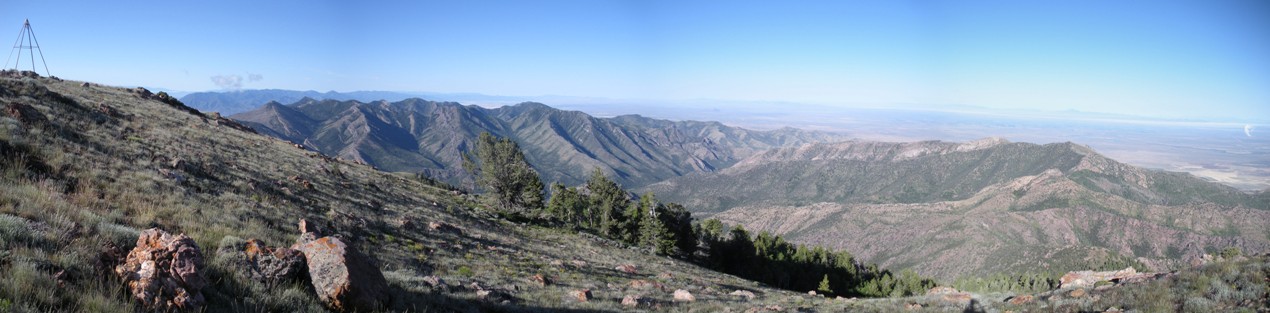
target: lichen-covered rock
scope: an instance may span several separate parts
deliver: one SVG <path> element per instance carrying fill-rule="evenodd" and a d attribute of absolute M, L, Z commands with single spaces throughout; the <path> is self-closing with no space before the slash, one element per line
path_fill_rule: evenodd
<path fill-rule="evenodd" d="M 307 276 L 307 262 L 303 253 L 295 249 L 269 247 L 259 240 L 249 239 L 243 253 L 250 267 L 250 275 L 252 279 L 262 282 L 269 286 L 275 285 L 281 282 L 299 280 Z"/>
<path fill-rule="evenodd" d="M 340 311 L 371 311 L 381 307 L 389 301 L 387 283 L 381 271 L 372 264 L 367 256 L 363 255 L 338 238 L 332 237 L 322 237 L 310 240 L 317 234 L 306 231 L 292 248 L 303 253 L 307 262 L 307 267 L 311 282 L 320 299 L 330 308 Z M 302 221 L 301 230 L 309 230 L 306 226 Z"/>
<path fill-rule="evenodd" d="M 155 227 L 142 232 L 138 238 L 136 247 L 129 252 L 124 262 L 115 268 L 115 273 L 123 279 L 133 297 L 142 303 L 145 309 L 159 311 L 188 310 L 199 310 L 206 302 L 200 290 L 206 285 L 206 280 L 202 275 L 204 264 L 203 256 L 193 239 L 183 234 L 174 236 Z"/>

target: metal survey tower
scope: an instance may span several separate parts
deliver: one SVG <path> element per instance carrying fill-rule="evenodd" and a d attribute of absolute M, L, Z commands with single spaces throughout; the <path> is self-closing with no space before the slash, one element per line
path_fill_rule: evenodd
<path fill-rule="evenodd" d="M 38 51 L 41 63 L 43 63 L 47 75 L 51 76 L 38 42 L 34 34 L 30 24 L 29 19 L 26 19 L 24 24 L 14 45 L 9 57 L 6 58 L 5 69 L 9 68 L 8 61 L 13 55 L 15 50 L 17 53 L 17 58 L 14 60 L 12 69 L 16 70 L 20 67 L 23 49 L 27 50 L 31 63 L 31 70 L 36 72 L 35 53 Z"/>

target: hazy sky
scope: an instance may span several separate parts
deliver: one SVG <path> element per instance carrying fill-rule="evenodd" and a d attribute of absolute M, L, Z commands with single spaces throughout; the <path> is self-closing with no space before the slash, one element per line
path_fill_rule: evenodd
<path fill-rule="evenodd" d="M 685 1 L 463 1 L 355 2 L 163 1 L 81 2 L 0 0 L 0 33 L 0 40 L 14 40 L 24 18 L 30 18 L 53 76 L 127 86 L 140 85 L 194 91 L 228 88 L 474 92 L 496 95 L 561 95 L 637 99 L 710 99 L 787 101 L 865 105 L 958 104 L 1003 108 L 1091 111 L 1165 117 L 1222 117 L 1237 120 L 1270 120 L 1270 1 L 854 1 L 801 2 Z"/>

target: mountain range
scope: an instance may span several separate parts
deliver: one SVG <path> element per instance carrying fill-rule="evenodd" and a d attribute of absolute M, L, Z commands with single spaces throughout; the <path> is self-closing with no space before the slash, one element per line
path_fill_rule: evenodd
<path fill-rule="evenodd" d="M 1063 271 L 1090 263 L 1138 263 L 1158 271 L 1183 267 L 1184 262 L 1232 246 L 1248 251 L 1270 251 L 1270 193 L 1248 193 L 1187 174 L 1142 169 L 1111 160 L 1082 145 L 1072 143 L 1028 144 L 990 138 L 961 143 L 931 141 L 906 143 L 853 141 L 774 149 L 751 156 L 726 169 L 674 178 L 638 189 L 725 221 L 786 236 L 793 241 L 846 249 L 867 260 L 893 268 L 914 268 L 920 273 L 947 279 L 971 275 Z"/>
<path fill-rule="evenodd" d="M 492 109 L 450 102 L 438 102 L 412 98 L 397 102 L 379 101 L 372 102 L 305 99 L 286 105 L 272 101 L 254 110 L 230 116 L 260 132 L 298 143 L 325 154 L 367 163 L 389 171 L 422 172 L 429 176 L 454 183 L 471 180 L 462 167 L 463 157 L 479 134 L 485 132 L 517 141 L 528 159 L 545 181 L 577 185 L 584 181 L 595 167 L 614 177 L 624 186 L 636 187 L 691 173 L 708 172 L 726 168 L 743 158 L 772 148 L 841 139 L 841 135 L 788 128 L 766 131 L 753 131 L 712 122 L 658 120 L 634 115 L 599 118 L 580 112 L 555 109 L 539 103 L 528 102 Z"/>
<path fill-rule="evenodd" d="M 1176 262 L 1199 251 L 1223 250 L 1174 273 L 1076 272 L 1026 282 L 1042 290 L 968 293 L 941 286 L 913 296 L 873 299 L 823 297 L 828 290 L 784 290 L 694 264 L 696 257 L 663 257 L 566 225 L 507 219 L 485 205 L 487 198 L 308 150 L 269 135 L 315 129 L 329 118 L 361 119 L 361 128 L 329 130 L 317 137 L 359 136 L 394 139 L 390 122 L 332 109 L 304 113 L 315 124 L 296 123 L 293 115 L 273 133 L 261 134 L 222 116 L 201 113 L 162 93 L 42 77 L 32 72 L 0 71 L 0 278 L 0 312 L 121 312 L 183 308 L 208 312 L 439 311 L 832 311 L 889 312 L 918 309 L 934 311 L 1216 311 L 1267 307 L 1266 246 L 1266 193 L 1242 193 L 1183 174 L 1134 169 L 1101 156 L 1084 146 L 1070 143 L 1039 145 L 991 140 L 963 143 L 929 142 L 903 143 L 861 142 L 811 143 L 750 153 L 713 172 L 698 171 L 644 187 L 662 198 L 679 196 L 666 185 L 690 187 L 692 192 L 754 192 L 725 202 L 703 194 L 698 213 L 789 236 L 800 242 L 821 242 L 861 248 L 830 254 L 819 248 L 792 245 L 766 234 L 741 238 L 747 231 L 734 227 L 729 238 L 703 237 L 701 254 L 770 255 L 774 282 L 791 259 L 832 257 L 854 273 L 883 273 L 877 281 L 907 281 L 915 276 L 851 262 L 851 253 L 931 272 L 968 273 L 988 268 L 1057 270 L 1075 263 L 1104 268 L 1139 262 L 1154 268 L 1178 267 Z M 525 103 L 486 116 L 491 129 L 540 129 L 528 116 L 568 114 Z M 681 123 L 622 116 L 598 122 L 671 130 Z M 715 127 L 713 142 L 726 142 L 725 136 L 762 136 Z M 369 112 L 364 103 L 331 101 Z M 836 183 L 811 193 L 801 191 L 816 184 Z M 987 280 L 1023 285 L 1018 278 Z M 707 220 L 700 233 L 715 233 Z M 460 113 L 473 108 L 443 105 Z M 375 298 L 357 302 L 356 294 Z"/>

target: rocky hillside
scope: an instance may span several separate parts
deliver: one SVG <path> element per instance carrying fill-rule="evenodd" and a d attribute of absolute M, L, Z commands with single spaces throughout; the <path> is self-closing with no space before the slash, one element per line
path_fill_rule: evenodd
<path fill-rule="evenodd" d="M 1068 143 L 1041 145 L 986 139 L 967 143 L 927 142 L 906 143 L 846 142 L 777 149 L 757 154 L 721 172 L 684 176 L 641 189 L 729 222 L 784 235 L 792 241 L 845 249 L 868 261 L 892 268 L 914 268 L 921 274 L 950 279 L 962 276 L 998 273 L 1048 273 L 1114 264 L 1140 263 L 1150 270 L 1172 270 L 1204 253 L 1234 246 L 1250 252 L 1270 251 L 1270 206 L 1265 193 L 1249 194 L 1186 174 L 1139 169 L 1104 157 L 1084 146 Z"/>
<path fill-rule="evenodd" d="M 805 294 L 774 289 L 667 257 L 659 257 L 586 234 L 509 222 L 484 209 L 477 197 L 429 186 L 408 175 L 391 174 L 296 147 L 285 141 L 255 133 L 231 120 L 198 113 L 165 94 L 40 77 L 30 73 L 0 72 L 0 278 L 0 312 L 128 312 L 149 309 L 204 309 L 209 312 L 316 312 L 329 310 L 452 311 L 628 310 L 641 309 L 721 311 L 726 308 L 844 306 Z"/>
<path fill-rule="evenodd" d="M 391 103 L 384 101 L 368 102 L 305 99 L 289 105 L 271 102 L 255 110 L 231 117 L 261 132 L 298 143 L 325 154 L 370 164 L 389 171 L 421 172 L 454 183 L 468 178 L 462 167 L 462 154 L 469 150 L 474 139 L 483 131 L 516 140 L 545 181 L 576 185 L 584 181 L 591 170 L 598 167 L 626 186 L 640 186 L 691 173 L 709 172 L 728 167 L 743 158 L 771 148 L 832 140 L 834 135 L 790 129 L 770 131 L 750 131 L 713 122 L 674 122 L 634 116 L 596 118 L 581 112 L 558 110 L 539 103 L 525 103 L 493 109 L 448 102 L 433 102 L 415 98 Z"/>

